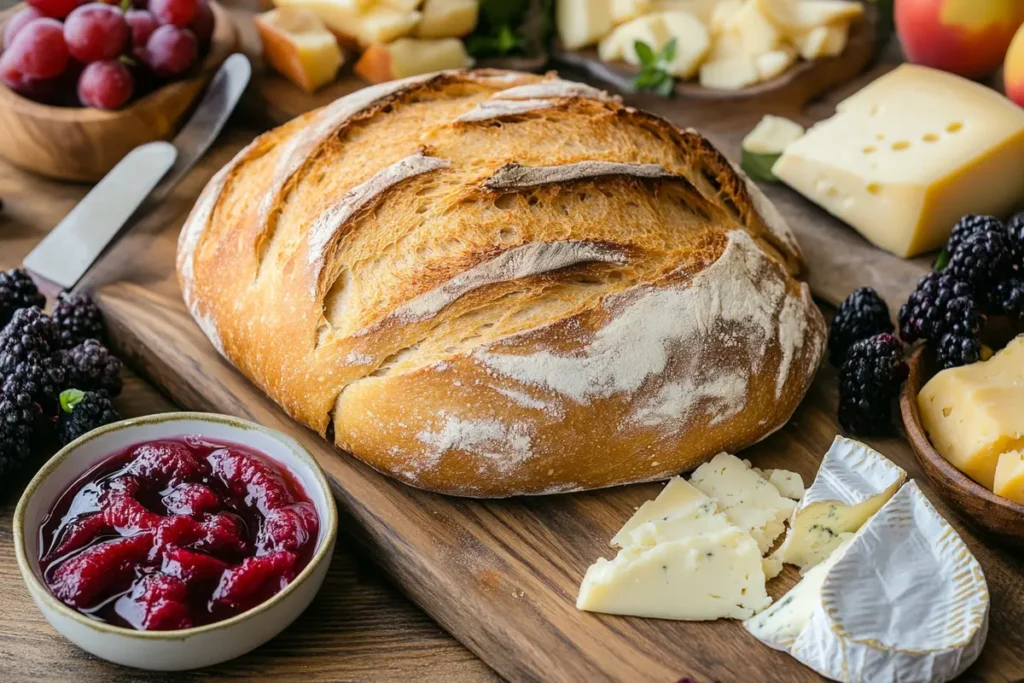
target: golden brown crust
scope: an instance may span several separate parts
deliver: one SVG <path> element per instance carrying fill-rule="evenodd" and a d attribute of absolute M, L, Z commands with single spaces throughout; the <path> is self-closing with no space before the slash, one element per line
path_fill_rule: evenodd
<path fill-rule="evenodd" d="M 177 263 L 185 299 L 198 322 L 225 356 L 295 417 L 378 469 L 416 486 L 458 495 L 499 496 L 596 487 L 662 478 L 696 465 L 721 450 L 744 448 L 784 424 L 807 389 L 823 352 L 825 325 L 798 276 L 802 260 L 791 234 L 738 172 L 702 136 L 628 107 L 592 88 L 547 77 L 483 70 L 437 74 L 369 88 L 259 137 L 211 181 L 182 232 Z"/>

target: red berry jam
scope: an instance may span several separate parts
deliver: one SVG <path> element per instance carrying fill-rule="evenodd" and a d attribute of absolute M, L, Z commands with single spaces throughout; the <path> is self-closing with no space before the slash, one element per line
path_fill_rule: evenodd
<path fill-rule="evenodd" d="M 140 630 L 184 629 L 220 621 L 256 606 L 282 590 L 309 562 L 315 549 L 320 519 L 297 479 L 266 456 L 243 446 L 191 437 L 142 443 L 115 455 L 88 471 L 62 494 L 40 527 L 41 567 L 46 585 L 59 600 L 93 619 Z"/>

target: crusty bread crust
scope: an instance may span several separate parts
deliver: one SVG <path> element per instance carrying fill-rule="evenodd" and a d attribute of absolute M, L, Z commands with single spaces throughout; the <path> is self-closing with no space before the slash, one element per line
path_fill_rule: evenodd
<path fill-rule="evenodd" d="M 663 478 L 694 467 L 722 450 L 740 450 L 782 426 L 803 398 L 823 354 L 826 325 L 799 276 L 803 259 L 788 227 L 764 196 L 700 135 L 629 107 L 599 90 L 547 76 L 482 70 L 440 73 L 367 88 L 258 137 L 213 178 L 181 231 L 177 265 L 184 298 L 197 322 L 220 352 L 294 417 L 377 469 L 417 487 L 457 495 L 491 497 L 587 489 Z"/>

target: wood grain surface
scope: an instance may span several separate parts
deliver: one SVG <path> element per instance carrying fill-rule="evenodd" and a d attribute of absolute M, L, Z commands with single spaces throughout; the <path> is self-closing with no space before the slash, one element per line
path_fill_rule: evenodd
<path fill-rule="evenodd" d="M 701 681 L 784 681 L 819 680 L 818 676 L 789 657 L 755 642 L 736 622 L 686 623 L 605 616 L 578 612 L 574 605 L 578 584 L 587 566 L 599 556 L 609 556 L 608 540 L 640 503 L 657 495 L 660 484 L 640 485 L 579 494 L 498 501 L 461 500 L 425 493 L 394 482 L 324 443 L 318 436 L 295 423 L 217 355 L 185 311 L 172 270 L 176 236 L 192 201 L 205 180 L 247 140 L 233 134 L 212 153 L 171 200 L 120 243 L 91 274 L 90 281 L 115 331 L 122 353 L 184 406 L 239 415 L 292 434 L 312 450 L 334 482 L 344 526 L 359 531 L 360 541 L 403 591 L 500 674 L 512 680 L 675 680 L 687 674 Z M 779 190 L 780 207 L 797 223 L 809 257 L 813 283 L 827 300 L 870 279 L 863 273 L 865 260 L 878 262 L 873 276 L 901 297 L 923 266 L 884 258 L 835 221 Z M 954 523 L 983 566 L 992 595 L 991 628 L 987 648 L 964 680 L 1010 681 L 1024 677 L 1024 558 L 981 542 L 955 519 Z M 809 483 L 836 432 L 836 381 L 833 371 L 825 366 L 791 424 L 744 453 L 759 466 L 795 469 Z M 702 114 L 663 100 L 654 104 L 679 124 L 705 127 L 711 138 L 735 157 L 735 142 L 757 117 L 739 108 Z M 918 478 L 922 472 L 902 437 L 870 442 Z M 789 567 L 769 588 L 776 597 L 797 582 L 796 571 Z M 951 514 L 924 478 L 921 487 L 945 514 Z M 837 250 L 851 267 L 837 267 Z M 858 252 L 865 259 L 853 266 Z"/>
<path fill-rule="evenodd" d="M 50 106 L 31 101 L 0 85 L 0 156 L 21 167 L 49 177 L 77 181 L 97 181 L 130 151 L 139 145 L 171 137 L 182 119 L 226 57 L 236 50 L 238 44 L 236 24 L 219 4 L 211 3 L 216 22 L 211 49 L 196 76 L 166 85 L 118 110 L 108 111 L 87 108 Z M 0 28 L 10 16 L 23 6 L 19 5 L 0 14 Z"/>
<path fill-rule="evenodd" d="M 79 650 L 50 627 L 34 605 L 17 568 L 12 541 L 12 519 L 17 496 L 8 493 L 0 497 L 0 588 L 4 615 L 0 616 L 0 681 L 14 683 L 33 681 L 73 681 L 80 683 L 123 681 L 241 680 L 382 681 L 408 680 L 465 683 L 497 680 L 495 673 L 400 593 L 382 570 L 357 549 L 343 528 L 325 584 L 311 607 L 278 637 L 244 657 L 207 670 L 183 674 L 151 675 L 110 664 Z M 89 187 L 50 181 L 30 175 L 0 160 L 0 194 L 5 206 L 0 212 L 0 269 L 12 268 L 81 198 Z M 178 409 L 177 405 L 131 371 L 125 371 L 126 388 L 115 404 L 121 415 L 130 417 Z M 37 464 L 56 452 L 56 444 L 42 444 L 35 453 Z M 5 487 L 9 491 L 22 491 L 32 473 L 28 471 Z M 186 193 L 174 199 L 178 203 L 190 201 Z M 254 132 L 240 133 L 235 139 L 251 137 Z"/>
<path fill-rule="evenodd" d="M 930 442 L 921 421 L 918 399 L 919 390 L 935 375 L 936 366 L 933 355 L 927 347 L 921 345 L 909 359 L 909 376 L 902 388 L 900 399 L 900 414 L 907 439 L 923 471 L 934 487 L 957 513 L 975 529 L 997 542 L 1017 547 L 1024 553 L 1024 506 L 996 494 L 967 476 L 943 457 Z"/>

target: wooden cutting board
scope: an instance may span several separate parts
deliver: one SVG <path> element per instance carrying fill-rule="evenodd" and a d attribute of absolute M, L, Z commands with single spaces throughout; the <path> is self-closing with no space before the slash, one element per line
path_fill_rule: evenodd
<path fill-rule="evenodd" d="M 821 678 L 788 656 L 757 643 L 737 622 L 686 623 L 579 613 L 574 606 L 578 586 L 587 566 L 600 556 L 613 556 L 607 542 L 638 505 L 658 494 L 660 484 L 637 485 L 579 494 L 492 501 L 447 498 L 401 485 L 329 446 L 314 433 L 297 424 L 218 356 L 185 311 L 173 270 L 176 237 L 190 207 L 205 181 L 252 136 L 238 131 L 230 132 L 161 209 L 111 250 L 85 284 L 94 288 L 121 353 L 184 407 L 239 415 L 293 435 L 312 451 L 332 479 L 342 512 L 342 527 L 365 546 L 399 586 L 442 625 L 504 677 L 514 680 L 675 680 L 688 675 L 699 681 L 809 681 Z M 894 305 L 906 295 L 926 262 L 907 262 L 883 254 L 819 210 L 781 187 L 768 190 L 795 227 L 807 254 L 813 287 L 822 298 L 833 303 L 860 284 L 877 285 Z M 984 543 L 953 518 L 923 477 L 906 443 L 895 437 L 870 443 L 909 471 L 943 513 L 950 517 L 983 567 L 993 597 L 988 646 L 967 680 L 1008 681 L 1024 678 L 1024 558 Z M 782 467 L 799 472 L 808 485 L 836 432 L 836 380 L 832 368 L 823 367 L 802 406 L 788 426 L 742 454 L 761 467 Z M 700 127 L 735 160 L 739 140 L 764 111 L 732 106 L 707 112 L 660 99 L 641 102 L 681 124 Z M 789 566 L 768 588 L 776 598 L 799 579 Z M 800 115 L 806 118 L 829 114 L 827 105 Z M 772 113 L 797 115 L 780 103 L 769 108 Z"/>

